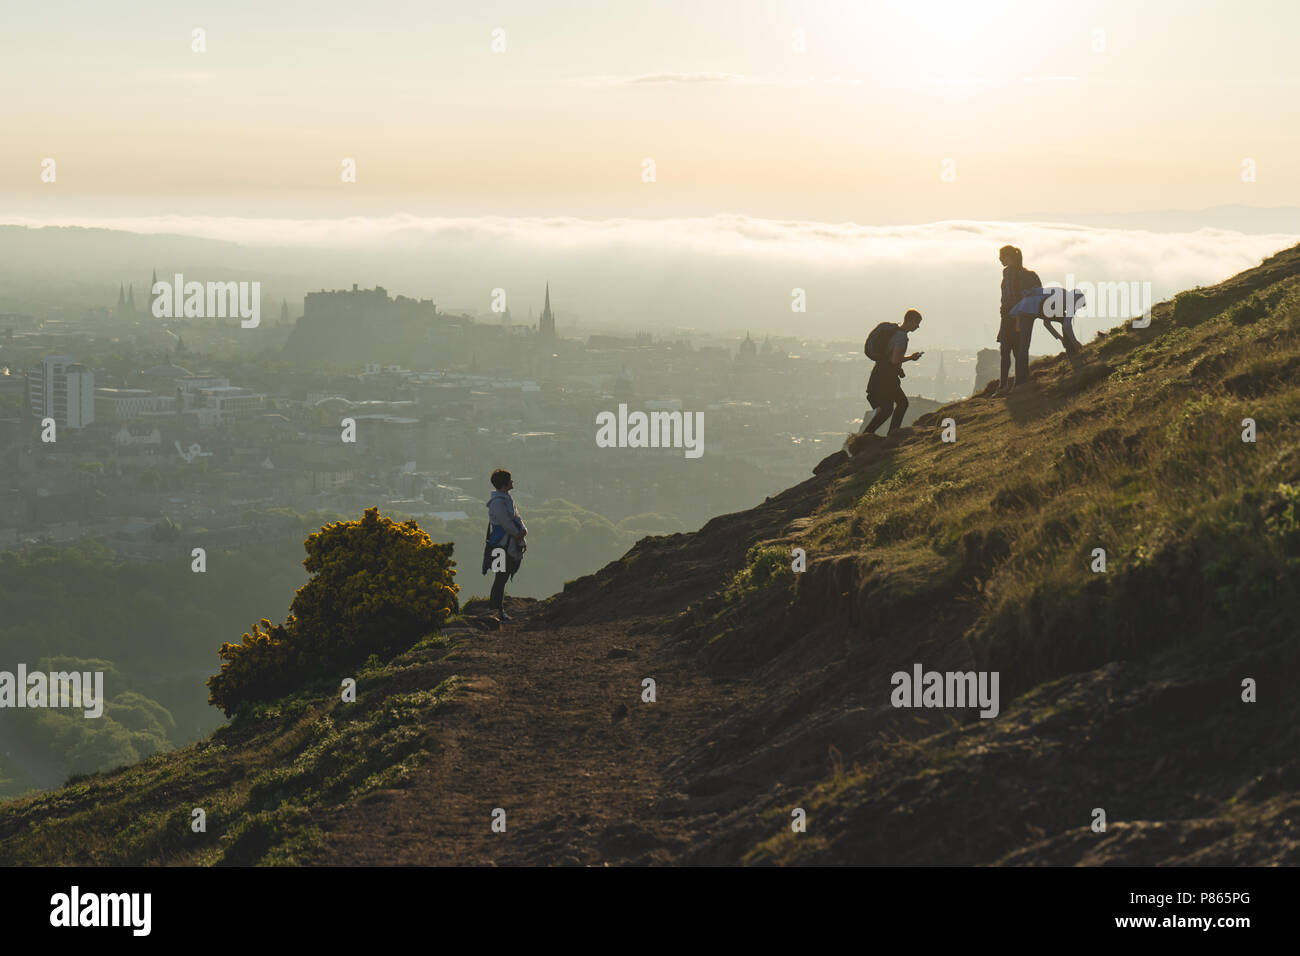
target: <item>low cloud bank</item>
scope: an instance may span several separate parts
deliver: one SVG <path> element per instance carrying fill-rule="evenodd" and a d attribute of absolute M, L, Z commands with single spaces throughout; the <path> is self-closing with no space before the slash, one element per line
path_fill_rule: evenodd
<path fill-rule="evenodd" d="M 488 310 L 493 288 L 506 288 L 515 321 L 526 321 L 528 308 L 540 309 L 543 286 L 549 280 L 561 330 L 575 335 L 598 324 L 660 330 L 675 327 L 856 339 L 874 322 L 898 317 L 907 307 L 919 307 L 928 320 L 919 335 L 927 349 L 987 344 L 997 321 L 998 248 L 1008 242 L 1023 248 L 1027 263 L 1047 282 L 1148 282 L 1157 301 L 1189 287 L 1217 282 L 1300 240 L 1296 235 L 1251 235 L 1215 229 L 1171 233 L 1097 228 L 1067 224 L 952 221 L 896 226 L 759 219 L 736 215 L 656 220 L 492 217 L 434 218 L 397 215 L 314 220 L 174 216 L 112 219 L 8 220 L 17 225 L 69 225 L 225 240 L 247 248 L 236 259 L 270 270 L 289 270 L 331 287 L 383 285 L 396 293 L 433 298 L 442 305 Z M 796 289 L 805 290 L 807 312 L 791 312 Z M 1080 334 L 1089 338 L 1094 328 L 1083 322 Z M 1101 319 L 1096 329 L 1117 324 Z"/>

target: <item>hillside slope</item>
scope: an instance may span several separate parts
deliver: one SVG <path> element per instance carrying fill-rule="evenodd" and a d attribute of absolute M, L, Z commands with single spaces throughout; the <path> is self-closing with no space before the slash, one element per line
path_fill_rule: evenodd
<path fill-rule="evenodd" d="M 1150 329 L 1118 329 L 1088 344 L 1079 368 L 1060 358 L 1035 363 L 1031 386 L 1005 399 L 984 395 L 947 406 L 888 439 L 860 438 L 852 458 L 831 455 L 811 478 L 750 510 L 716 518 L 694 533 L 645 538 L 623 557 L 546 602 L 515 602 L 518 621 L 497 631 L 472 613 L 449 633 L 365 674 L 357 710 L 341 712 L 330 688 L 315 688 L 189 748 L 0 807 L 0 862 L 641 863 L 1143 864 L 1300 862 L 1296 822 L 1300 803 L 1300 514 L 1300 246 L 1212 288 L 1193 290 L 1155 308 Z M 891 674 L 923 669 L 998 671 L 1001 712 L 983 720 L 972 709 L 894 708 Z M 204 800 L 220 808 L 199 840 L 185 823 Z M 792 809 L 807 810 L 807 833 L 791 832 Z M 1242 701 L 1244 679 L 1256 681 L 1258 702 Z M 1254 419 L 1258 441 L 1242 442 L 1244 418 Z M 504 834 L 490 828 L 494 808 L 508 815 Z M 794 548 L 806 552 L 807 570 L 791 571 Z M 941 440 L 942 420 L 953 419 L 956 442 Z M 644 679 L 655 679 L 656 702 L 642 700 Z M 1106 811 L 1106 831 L 1091 828 L 1096 808 Z"/>
<path fill-rule="evenodd" d="M 1300 643 L 1300 527 L 1296 508 L 1300 474 L 1300 249 L 1291 249 L 1213 288 L 1190 291 L 1156 307 L 1149 329 L 1118 329 L 1092 343 L 1077 370 L 1062 357 L 1037 363 L 1029 393 L 956 402 L 888 440 L 864 438 L 852 459 L 832 455 L 809 480 L 747 512 L 715 518 L 695 534 L 645 540 L 619 562 L 568 587 L 545 611 L 549 624 L 610 620 L 627 611 L 662 615 L 665 642 L 715 677 L 745 684 L 736 706 L 673 767 L 686 793 L 726 794 L 732 810 L 704 823 L 685 860 L 897 863 L 1300 862 L 1294 817 L 1300 798 Z M 981 720 L 970 710 L 894 709 L 890 676 L 918 663 L 928 670 L 993 669 L 1001 674 L 1001 714 Z M 792 833 L 788 822 L 794 805 L 808 810 L 808 832 Z M 793 548 L 807 551 L 807 571 L 789 572 Z M 1244 678 L 1258 682 L 1258 702 L 1242 702 Z M 1241 441 L 1245 418 L 1256 421 L 1257 443 Z M 1092 572 L 1094 548 L 1106 550 L 1106 572 Z M 945 417 L 956 423 L 956 442 L 940 440 Z M 1095 807 L 1106 811 L 1106 832 L 1091 830 Z"/>

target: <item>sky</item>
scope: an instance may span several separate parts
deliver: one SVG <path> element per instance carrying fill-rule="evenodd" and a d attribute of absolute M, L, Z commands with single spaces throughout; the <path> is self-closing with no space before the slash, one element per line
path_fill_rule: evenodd
<path fill-rule="evenodd" d="M 1300 149 L 1296 149 L 1300 74 L 1294 65 L 1300 6 L 1292 0 L 1154 0 L 1117 2 L 914 0 L 903 2 L 542 2 L 193 2 L 72 3 L 10 4 L 0 38 L 0 102 L 5 102 L 5 148 L 0 155 L 0 212 L 29 214 L 339 215 L 674 217 L 722 214 L 868 224 L 1014 218 L 1031 213 L 1198 209 L 1225 203 L 1300 205 Z M 55 159 L 57 182 L 41 182 L 41 161 Z M 343 159 L 356 160 L 356 183 L 341 182 Z M 1254 160 L 1255 182 L 1241 179 L 1245 160 Z M 193 30 L 203 29 L 205 52 L 194 52 Z M 643 181 L 645 159 L 655 162 L 655 180 Z M 503 30 L 504 50 L 493 52 L 494 30 Z"/>
<path fill-rule="evenodd" d="M 1151 282 L 1156 300 L 1193 285 L 1215 283 L 1300 239 L 1300 143 L 1300 70 L 1295 66 L 1300 7 L 1294 0 L 988 0 L 765 2 L 740 0 L 396 2 L 48 2 L 9 6 L 0 40 L 4 149 L 0 151 L 0 224 L 89 226 L 220 239 L 245 247 L 215 260 L 297 276 L 286 296 L 313 285 L 373 287 L 486 310 L 495 288 L 517 289 L 528 303 L 552 280 L 563 320 L 843 335 L 914 305 L 943 316 L 951 345 L 973 345 L 988 338 L 990 288 L 998 283 L 997 246 L 1012 241 L 1046 280 Z M 109 295 L 136 274 L 194 266 L 179 251 L 125 267 L 102 255 L 86 266 Z M 1270 224 L 1242 235 L 1180 213 L 1228 205 Z M 809 312 L 793 318 L 789 304 L 795 288 L 806 290 Z"/>

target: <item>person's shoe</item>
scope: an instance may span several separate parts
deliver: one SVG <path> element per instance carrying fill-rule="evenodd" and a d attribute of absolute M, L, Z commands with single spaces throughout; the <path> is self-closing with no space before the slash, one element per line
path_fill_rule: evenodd
<path fill-rule="evenodd" d="M 856 437 L 856 434 L 849 434 L 842 447 L 842 451 L 850 458 L 854 455 L 851 449 L 852 440 Z"/>
<path fill-rule="evenodd" d="M 508 614 L 503 607 L 498 614 L 499 620 L 504 621 L 510 621 L 514 618 Z"/>
<path fill-rule="evenodd" d="M 1000 387 L 993 393 L 993 397 L 1003 397 L 1009 394 L 1011 390 L 1009 387 Z"/>

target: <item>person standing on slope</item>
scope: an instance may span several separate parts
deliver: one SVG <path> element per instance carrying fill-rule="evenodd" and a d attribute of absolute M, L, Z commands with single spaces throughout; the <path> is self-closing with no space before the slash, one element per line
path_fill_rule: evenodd
<path fill-rule="evenodd" d="M 999 251 L 999 259 L 1004 268 L 1001 285 L 1000 326 L 997 338 L 1001 349 L 1000 381 L 996 395 L 1008 394 L 1008 375 L 1013 354 L 1015 358 L 1015 388 L 1029 383 L 1029 346 L 1035 317 L 1016 317 L 1011 312 L 1027 290 L 1041 287 L 1041 281 L 1036 273 L 1024 268 L 1021 249 L 1005 244 Z"/>
<path fill-rule="evenodd" d="M 923 353 L 918 351 L 907 356 L 908 335 L 919 327 L 923 318 L 917 309 L 909 309 L 904 315 L 902 324 L 881 323 L 870 334 L 863 350 L 875 362 L 867 384 L 867 396 L 870 407 L 875 413 L 869 418 L 864 414 L 862 427 L 857 434 L 874 433 L 888 419 L 892 417 L 888 435 L 900 427 L 909 404 L 901 385 L 903 362 L 920 360 Z M 850 444 L 855 436 L 850 434 L 842 450 L 851 455 Z"/>
<path fill-rule="evenodd" d="M 494 490 L 486 504 L 489 514 L 489 523 L 485 543 L 482 573 L 486 575 L 491 568 L 495 574 L 489 602 L 490 608 L 504 621 L 512 620 L 504 608 L 504 593 L 507 580 L 513 577 L 522 562 L 527 529 L 509 492 L 514 486 L 510 472 L 499 468 L 492 472 L 490 480 Z"/>

